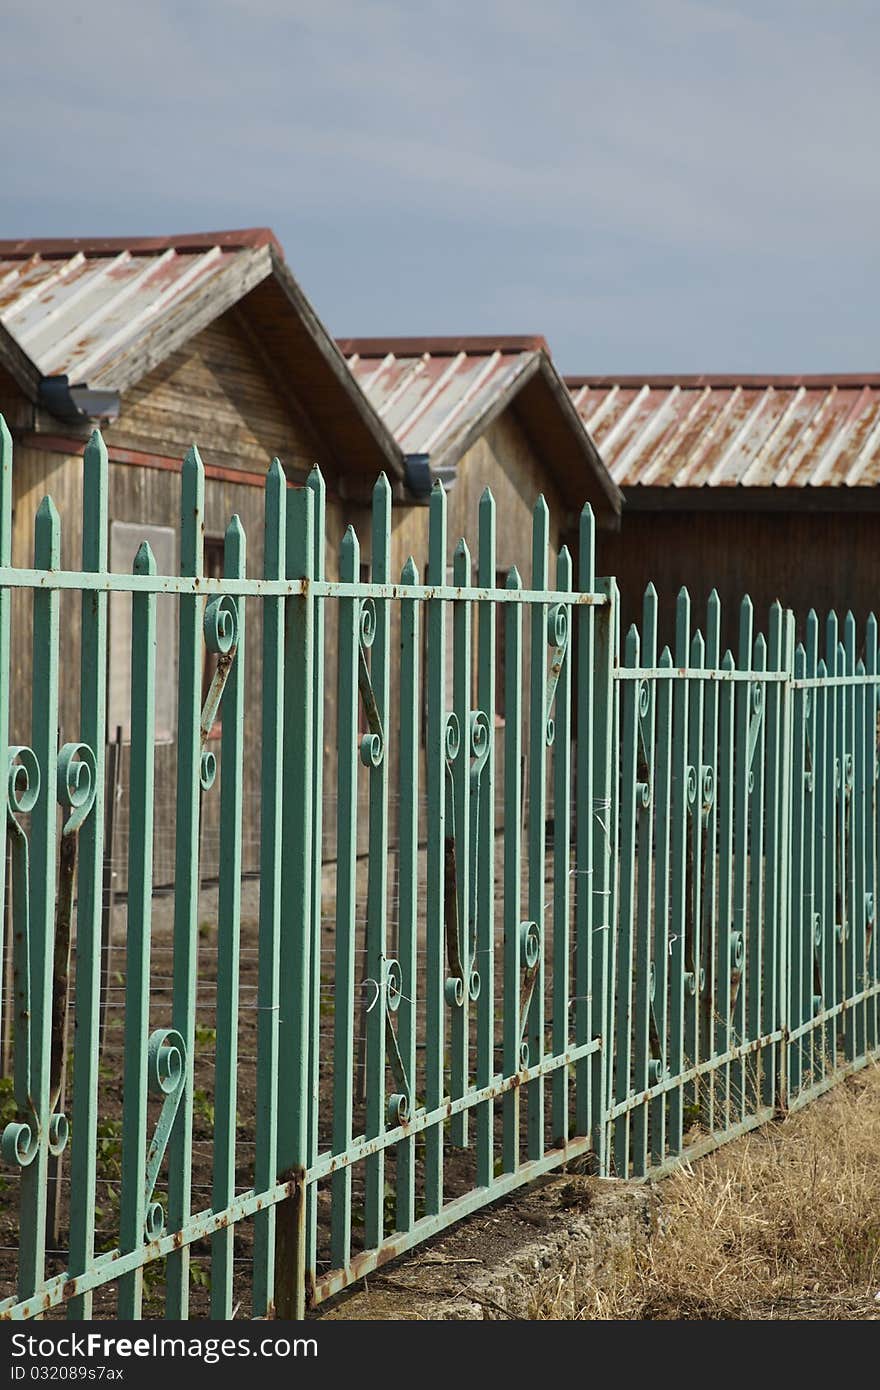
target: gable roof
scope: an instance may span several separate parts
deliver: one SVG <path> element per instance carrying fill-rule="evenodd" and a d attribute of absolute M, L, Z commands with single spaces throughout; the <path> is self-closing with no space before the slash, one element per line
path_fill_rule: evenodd
<path fill-rule="evenodd" d="M 616 483 L 627 490 L 630 499 L 647 489 L 723 489 L 730 505 L 736 505 L 737 489 L 790 489 L 793 499 L 805 489 L 864 489 L 880 485 L 880 374 L 805 376 L 589 376 L 565 377 L 578 413 L 595 440 Z"/>
<path fill-rule="evenodd" d="M 86 392 L 123 393 L 222 314 L 234 308 L 254 348 L 284 394 L 294 380 L 298 402 L 343 469 L 375 475 L 384 468 L 394 480 L 404 478 L 401 449 L 352 383 L 344 360 L 290 272 L 277 239 L 268 227 L 170 237 L 0 241 L 0 360 L 32 401 L 57 402 L 59 394 L 48 395 L 43 383 L 55 377 L 86 401 Z"/>
<path fill-rule="evenodd" d="M 619 516 L 621 499 L 552 362 L 543 336 L 517 337 L 340 338 L 339 345 L 357 382 L 406 455 L 426 458 L 432 476 L 451 477 L 459 460 L 502 412 L 511 406 L 536 451 L 548 459 L 548 467 L 568 504 L 577 509 L 588 499 L 599 517 Z"/>

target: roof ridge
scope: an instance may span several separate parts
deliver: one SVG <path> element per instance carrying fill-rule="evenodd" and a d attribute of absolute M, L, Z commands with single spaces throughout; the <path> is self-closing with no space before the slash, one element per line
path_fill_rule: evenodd
<path fill-rule="evenodd" d="M 22 238 L 0 239 L 0 260 L 28 259 L 35 255 L 51 258 L 69 256 L 78 252 L 95 257 L 115 255 L 126 250 L 136 254 L 154 254 L 172 249 L 193 252 L 209 250 L 216 246 L 231 250 L 258 249 L 271 244 L 281 253 L 281 244 L 270 227 L 253 227 L 212 232 L 208 231 L 167 236 L 91 237 L 55 238 Z"/>
<path fill-rule="evenodd" d="M 543 350 L 549 355 L 549 347 L 543 335 L 471 335 L 339 337 L 336 344 L 345 355 L 357 354 L 361 356 L 416 355 L 454 356 L 461 352 L 476 354 L 498 351 L 515 352 Z"/>
<path fill-rule="evenodd" d="M 750 374 L 721 373 L 713 374 L 636 373 L 620 374 L 563 374 L 563 381 L 572 390 L 587 387 L 605 388 L 617 385 L 629 388 L 645 386 L 663 389 L 679 386 L 692 388 L 709 387 L 719 388 L 750 387 L 757 389 L 769 387 L 795 389 L 799 387 L 814 388 L 825 386 L 880 386 L 880 372 L 859 373 L 769 374 L 754 373 Z"/>

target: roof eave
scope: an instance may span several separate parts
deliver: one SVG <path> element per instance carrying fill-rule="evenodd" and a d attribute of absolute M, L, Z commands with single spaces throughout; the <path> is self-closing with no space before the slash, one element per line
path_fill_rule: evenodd
<path fill-rule="evenodd" d="M 549 392 L 598 491 L 595 501 L 591 501 L 600 523 L 618 525 L 624 501 L 623 495 L 611 478 L 571 399 L 568 391 L 544 349 L 537 349 L 507 385 L 464 430 L 431 456 L 431 471 L 445 473 L 452 469 L 492 423 L 507 409 L 515 405 L 517 397 L 530 382 L 538 376 Z"/>
<path fill-rule="evenodd" d="M 403 452 L 391 433 L 380 419 L 356 380 L 337 344 L 324 327 L 280 253 L 270 247 L 273 273 L 347 400 L 349 401 L 365 437 L 376 454 L 378 468 L 387 470 L 395 481 L 404 485 L 406 476 Z"/>
<path fill-rule="evenodd" d="M 94 388 L 112 389 L 122 394 L 131 388 L 175 351 L 230 309 L 273 272 L 271 247 L 266 245 L 244 255 L 185 298 L 170 315 L 160 317 L 152 328 L 147 330 L 134 351 L 128 344 L 115 356 L 102 363 L 87 384 Z"/>
<path fill-rule="evenodd" d="M 5 326 L 0 322 L 0 362 L 31 403 L 36 404 L 38 399 L 42 376 L 36 365 Z"/>

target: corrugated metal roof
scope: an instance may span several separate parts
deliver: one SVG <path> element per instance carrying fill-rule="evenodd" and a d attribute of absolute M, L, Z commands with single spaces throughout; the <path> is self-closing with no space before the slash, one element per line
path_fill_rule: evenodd
<path fill-rule="evenodd" d="M 376 411 L 394 435 L 405 454 L 448 454 L 499 397 L 507 392 L 546 345 L 541 337 L 520 338 L 400 339 L 347 339 L 338 341 L 353 374 Z"/>
<path fill-rule="evenodd" d="M 616 483 L 622 487 L 755 487 L 870 487 L 880 484 L 880 375 L 848 376 L 761 377 L 566 377 L 566 381 L 580 416 Z"/>
<path fill-rule="evenodd" d="M 113 365 L 122 361 L 136 340 L 161 318 L 170 315 L 191 295 L 225 272 L 235 261 L 259 256 L 267 245 L 278 245 L 270 229 L 259 229 L 182 237 L 52 241 L 40 240 L 0 241 L 0 322 L 43 376 L 67 375 L 71 385 L 99 383 L 114 389 Z"/>

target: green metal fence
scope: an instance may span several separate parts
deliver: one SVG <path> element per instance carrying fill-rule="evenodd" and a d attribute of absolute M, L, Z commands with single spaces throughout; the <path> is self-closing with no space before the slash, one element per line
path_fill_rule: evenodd
<path fill-rule="evenodd" d="M 616 582 L 595 578 L 593 515 L 581 517 L 577 582 L 564 547 L 550 576 L 550 523 L 543 500 L 534 509 L 532 573 L 496 587 L 496 513 L 489 493 L 481 500 L 476 575 L 464 540 L 455 547 L 449 584 L 445 493 L 438 484 L 429 501 L 429 571 L 390 572 L 391 492 L 383 478 L 373 492 L 370 582 L 363 582 L 355 532 L 342 538 L 338 582 L 325 579 L 325 496 L 320 474 L 291 489 L 277 461 L 266 476 L 263 578 L 246 577 L 245 535 L 236 517 L 226 532 L 224 578 L 203 574 L 204 472 L 195 450 L 183 461 L 180 576 L 160 576 L 146 544 L 127 575 L 107 573 L 108 459 L 97 434 L 84 451 L 81 571 L 60 570 L 61 520 L 48 497 L 36 513 L 33 568 L 11 566 L 12 450 L 5 426 L 0 441 L 0 745 L 9 745 L 11 604 L 32 603 L 33 675 L 29 743 L 9 746 L 8 814 L 14 1013 L 13 1111 L 1 1138 L 9 1191 L 21 1214 L 16 1289 L 0 1305 L 2 1317 L 113 1315 L 303 1315 L 306 1309 L 475 1209 L 581 1154 L 606 1176 L 655 1173 L 807 1100 L 876 1053 L 879 991 L 876 933 L 878 629 L 809 615 L 798 647 L 793 614 L 774 607 L 765 637 L 744 600 L 736 656 L 720 651 L 721 609 L 715 594 L 697 631 L 686 592 L 679 597 L 673 650 L 658 651 L 656 594 L 648 589 L 641 628 L 620 641 Z M 101 954 L 108 595 L 131 595 L 131 746 L 122 1025 L 117 1065 L 100 1049 Z M 172 593 L 178 604 L 176 875 L 166 954 L 161 957 L 152 879 L 156 599 Z M 260 872 L 252 937 L 242 906 L 243 765 L 261 761 Z M 62 597 L 70 590 L 81 602 L 80 722 L 58 731 Z M 207 952 L 200 920 L 200 803 L 221 798 L 216 934 Z M 246 689 L 246 615 L 261 644 L 261 689 Z M 338 803 L 332 865 L 323 864 L 321 810 L 328 792 Z M 359 853 L 358 819 L 365 786 L 368 854 Z M 333 646 L 335 681 L 327 699 L 324 662 Z"/>

